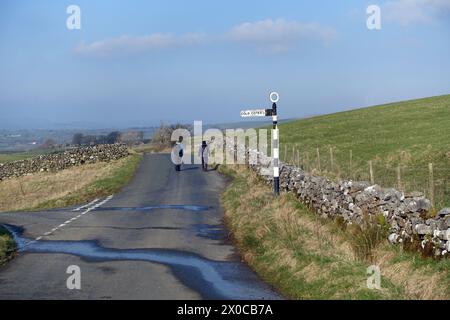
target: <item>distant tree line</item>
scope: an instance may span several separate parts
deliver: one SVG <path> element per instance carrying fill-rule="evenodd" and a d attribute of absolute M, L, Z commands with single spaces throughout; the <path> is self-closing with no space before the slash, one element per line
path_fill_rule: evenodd
<path fill-rule="evenodd" d="M 123 133 L 117 131 L 113 131 L 106 135 L 85 135 L 81 133 L 74 133 L 72 140 L 72 145 L 85 146 L 89 146 L 101 144 L 108 144 L 123 143 L 131 145 L 140 143 L 144 142 L 144 131 L 130 131 Z"/>
<path fill-rule="evenodd" d="M 80 133 L 75 133 L 72 138 L 72 145 L 79 146 L 89 146 L 101 144 L 107 144 L 124 143 L 128 145 L 132 145 L 151 142 L 157 149 L 164 149 L 172 146 L 171 136 L 174 130 L 179 129 L 186 129 L 192 132 L 192 127 L 189 125 L 178 124 L 166 125 L 161 123 L 160 127 L 155 131 L 151 139 L 144 139 L 144 132 L 137 130 L 130 130 L 126 132 L 113 131 L 106 135 L 91 135 Z"/>

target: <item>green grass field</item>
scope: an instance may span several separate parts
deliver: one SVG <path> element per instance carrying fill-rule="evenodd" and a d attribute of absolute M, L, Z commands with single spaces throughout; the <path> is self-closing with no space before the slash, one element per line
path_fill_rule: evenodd
<path fill-rule="evenodd" d="M 61 152 L 61 150 L 49 149 L 36 149 L 34 150 L 33 150 L 22 152 L 0 153 L 0 163 L 4 163 L 16 161 L 20 160 L 29 159 L 40 155 Z"/>
<path fill-rule="evenodd" d="M 314 171 L 335 179 L 342 178 L 371 181 L 369 162 L 371 162 L 374 182 L 385 187 L 396 187 L 405 191 L 420 191 L 430 198 L 434 196 L 436 209 L 450 205 L 450 95 L 441 96 L 389 104 L 309 118 L 280 125 L 280 158 L 292 164 L 297 164 L 309 171 Z M 429 163 L 433 164 L 433 176 L 430 177 Z M 430 188 L 430 181 L 435 188 Z"/>

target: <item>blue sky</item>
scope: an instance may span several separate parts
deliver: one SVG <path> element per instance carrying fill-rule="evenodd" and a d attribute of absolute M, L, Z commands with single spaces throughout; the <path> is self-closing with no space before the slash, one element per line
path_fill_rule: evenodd
<path fill-rule="evenodd" d="M 393 101 L 450 93 L 450 0 L 328 1 L 320 0 L 312 1 L 132 1 L 69 1 L 1 0 L 0 10 L 0 127 L 27 126 L 52 126 L 60 124 L 86 124 L 98 127 L 156 125 L 160 122 L 190 122 L 197 120 L 213 123 L 238 121 L 240 109 L 269 106 L 268 93 L 273 89 L 280 93 L 279 111 L 282 119 L 332 112 Z M 73 3 L 81 8 L 81 30 L 67 30 L 66 25 L 66 8 Z M 372 4 L 381 6 L 382 30 L 368 30 L 366 8 Z"/>

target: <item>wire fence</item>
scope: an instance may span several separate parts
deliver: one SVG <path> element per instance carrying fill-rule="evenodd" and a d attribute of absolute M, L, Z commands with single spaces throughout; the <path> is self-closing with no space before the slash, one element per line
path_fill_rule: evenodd
<path fill-rule="evenodd" d="M 362 181 L 367 181 L 385 187 L 392 187 L 408 193 L 413 192 L 419 192 L 426 196 L 432 203 L 433 207 L 437 210 L 444 207 L 450 207 L 450 167 L 441 162 L 434 163 L 430 161 L 415 163 L 410 160 L 408 164 L 389 161 L 380 157 L 370 160 L 364 159 L 360 157 L 352 150 L 339 150 L 334 147 L 307 149 L 301 149 L 300 146 L 293 144 L 284 144 L 280 149 L 280 157 L 283 162 L 297 166 L 308 172 L 322 175 L 334 180 L 348 179 Z"/>

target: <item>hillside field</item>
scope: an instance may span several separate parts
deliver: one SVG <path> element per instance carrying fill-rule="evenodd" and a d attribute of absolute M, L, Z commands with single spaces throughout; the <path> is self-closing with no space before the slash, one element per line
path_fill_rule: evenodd
<path fill-rule="evenodd" d="M 371 181 L 385 187 L 395 187 L 405 191 L 420 191 L 433 200 L 435 208 L 450 207 L 450 95 L 440 96 L 388 104 L 304 119 L 280 125 L 280 159 L 300 166 L 307 170 L 316 172 L 334 179 L 351 179 Z M 370 163 L 372 167 L 372 176 L 370 172 Z"/>

